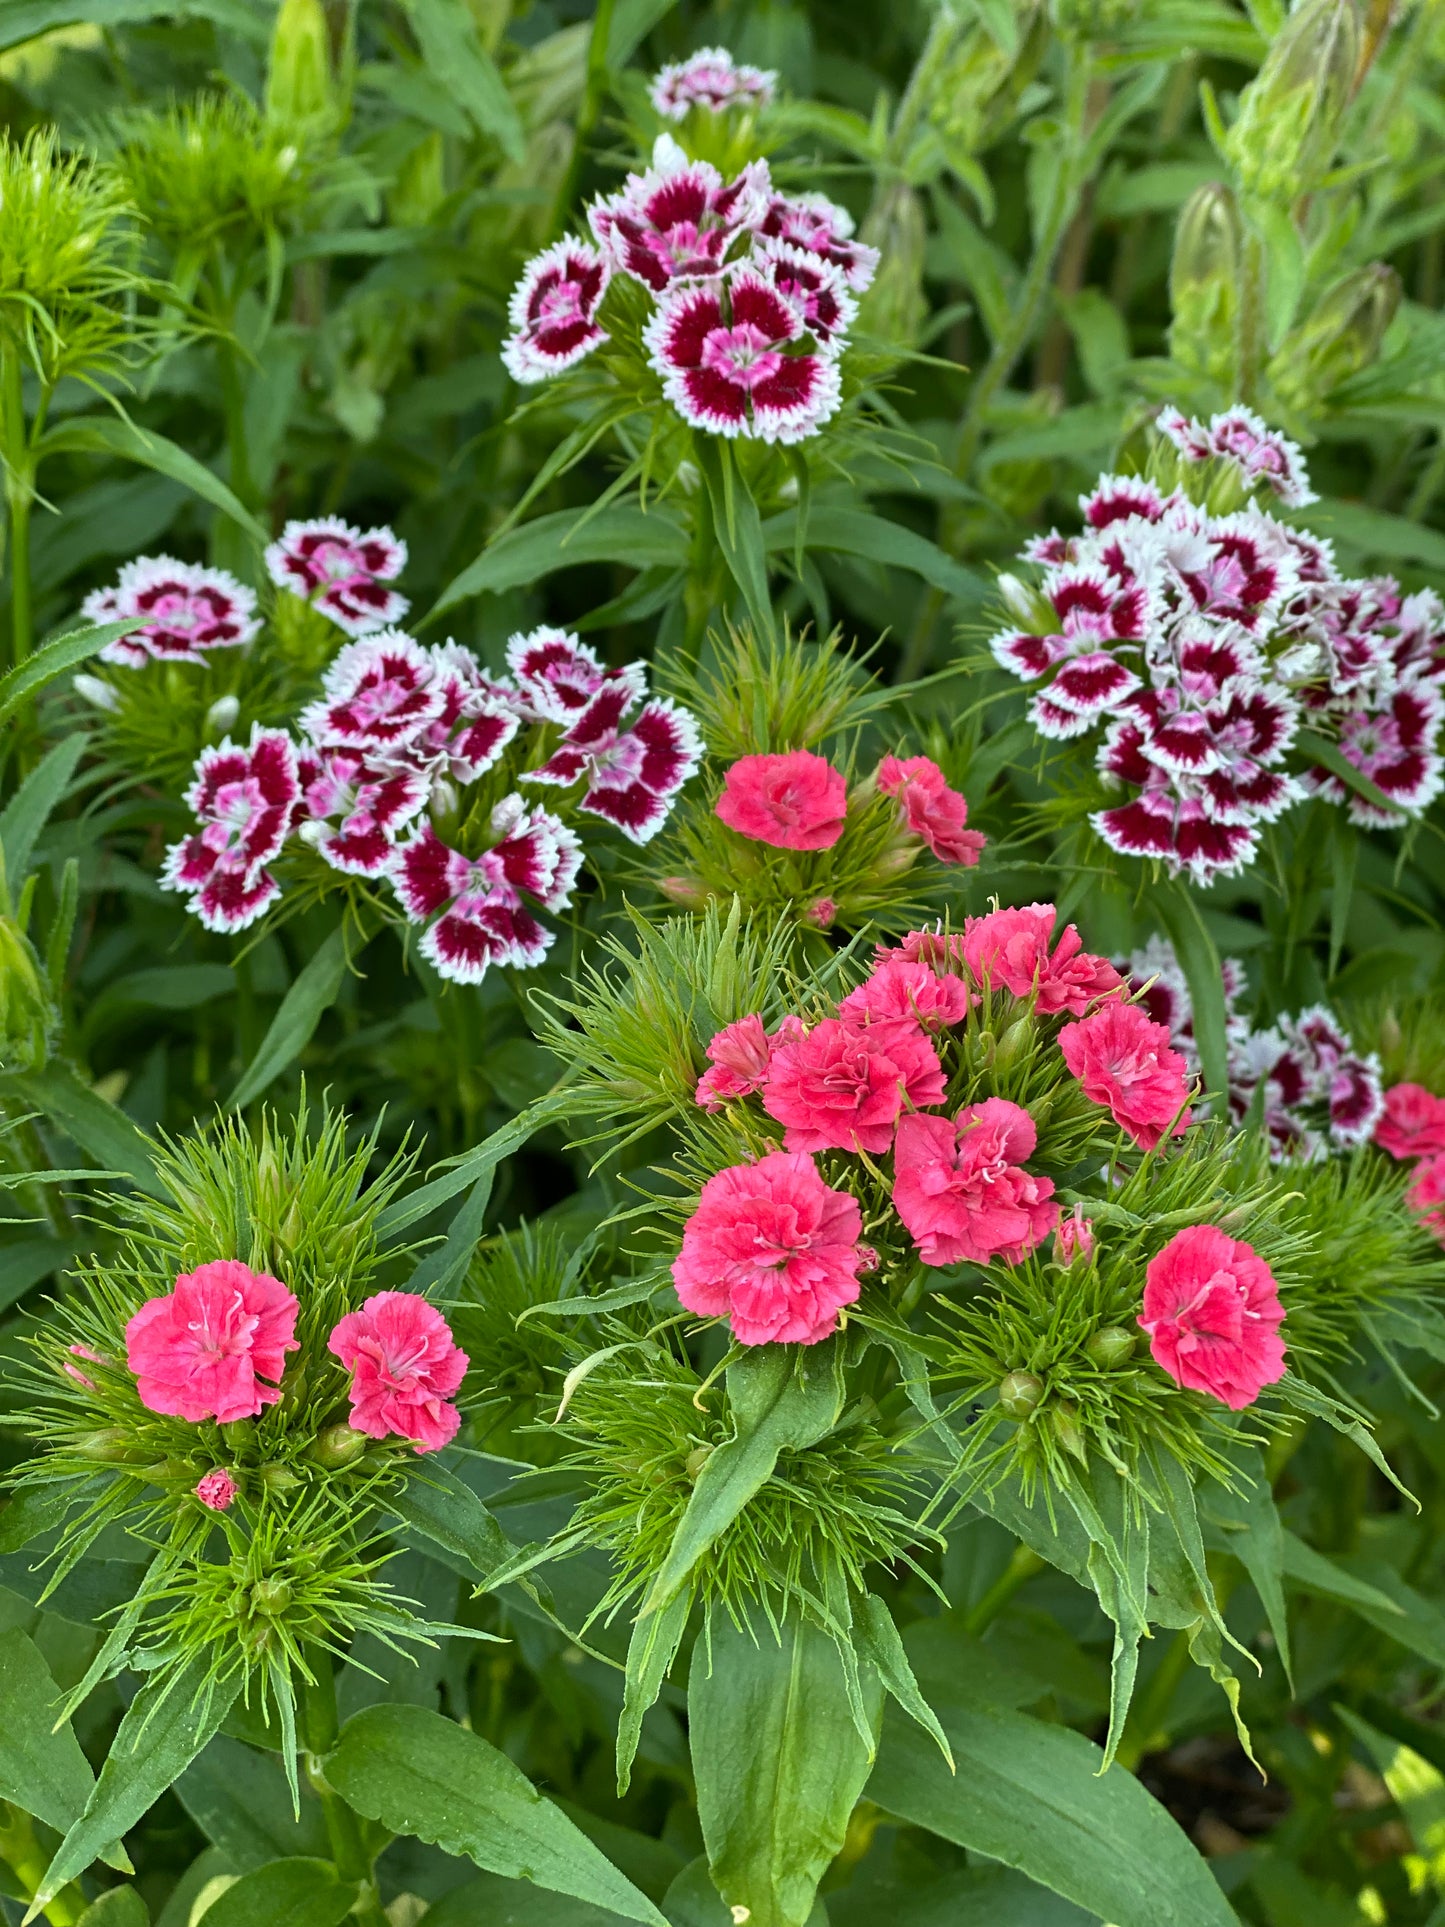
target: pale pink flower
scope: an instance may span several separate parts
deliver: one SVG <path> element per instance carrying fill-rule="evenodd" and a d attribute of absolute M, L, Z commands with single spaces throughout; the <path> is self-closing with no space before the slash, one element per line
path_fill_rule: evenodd
<path fill-rule="evenodd" d="M 707 1111 L 718 1111 L 726 1101 L 753 1094 L 763 1086 L 773 1053 L 780 1044 L 806 1034 L 801 1020 L 793 1015 L 785 1016 L 775 1033 L 767 1033 L 760 1016 L 752 1014 L 735 1021 L 716 1034 L 705 1049 L 711 1067 L 698 1080 L 694 1100 Z"/>
<path fill-rule="evenodd" d="M 1035 904 L 1024 907 L 997 910 L 983 917 L 966 919 L 961 952 L 976 982 L 983 988 L 1002 989 L 1021 999 L 1035 998 L 1035 1008 L 1044 1016 L 1064 1012 L 1081 1016 L 1090 1003 L 1117 990 L 1124 980 L 1109 960 L 1084 951 L 1078 931 L 1072 924 L 1065 928 L 1051 954 L 1049 947 L 1058 912 L 1052 904 Z"/>
<path fill-rule="evenodd" d="M 351 1427 L 377 1440 L 395 1435 L 415 1442 L 417 1454 L 439 1450 L 453 1440 L 461 1418 L 451 1401 L 461 1384 L 470 1360 L 456 1345 L 446 1319 L 420 1295 L 399 1291 L 383 1291 L 369 1297 L 359 1309 L 343 1316 L 327 1340 L 328 1348 L 350 1373 Z"/>
<path fill-rule="evenodd" d="M 1285 1376 L 1286 1347 L 1278 1332 L 1285 1315 L 1272 1271 L 1249 1244 L 1236 1241 L 1217 1227 L 1205 1225 L 1181 1229 L 1149 1263 L 1139 1323 L 1148 1336 L 1154 1361 L 1179 1384 L 1210 1395 L 1237 1411 L 1253 1403 L 1262 1389 Z"/>
<path fill-rule="evenodd" d="M 220 1512 L 228 1510 L 238 1493 L 239 1487 L 230 1472 L 222 1468 L 216 1468 L 202 1476 L 195 1489 L 195 1495 L 207 1509 Z"/>
<path fill-rule="evenodd" d="M 783 1151 L 720 1172 L 705 1183 L 671 1272 L 682 1305 L 701 1316 L 727 1318 L 735 1338 L 745 1346 L 773 1342 L 816 1343 L 836 1330 L 839 1310 L 859 1297 L 858 1273 L 876 1263 L 876 1254 L 858 1244 L 862 1214 L 854 1197 L 825 1185 L 811 1156 Z"/>
<path fill-rule="evenodd" d="M 958 976 L 938 974 L 922 961 L 910 962 L 895 958 L 878 963 L 867 981 L 844 997 L 839 1007 L 840 1015 L 862 1022 L 892 1019 L 915 1022 L 930 1030 L 946 1029 L 963 1021 L 977 1000 Z"/>
<path fill-rule="evenodd" d="M 1441 1244 L 1445 1246 L 1445 1152 L 1424 1159 L 1416 1168 L 1405 1194 L 1406 1202 L 1417 1216 L 1423 1228 L 1430 1232 Z"/>
<path fill-rule="evenodd" d="M 1384 1113 L 1374 1130 L 1374 1142 L 1396 1160 L 1429 1157 L 1445 1152 L 1445 1100 L 1417 1084 L 1405 1082 L 1392 1087 L 1384 1094 Z"/>
<path fill-rule="evenodd" d="M 950 787 L 938 766 L 926 756 L 900 759 L 889 754 L 882 759 L 877 772 L 877 784 L 882 793 L 897 796 L 902 820 L 910 832 L 919 837 L 942 863 L 967 867 L 976 865 L 986 840 L 982 833 L 966 830 L 967 803 L 963 795 Z"/>
<path fill-rule="evenodd" d="M 914 1020 L 860 1024 L 848 1019 L 825 1019 L 801 1037 L 782 1043 L 773 1053 L 763 1090 L 764 1109 L 785 1127 L 785 1146 L 791 1151 L 816 1151 L 833 1148 L 881 1154 L 889 1149 L 903 1108 L 922 1108 L 942 1102 L 947 1084 L 936 1051 Z"/>
<path fill-rule="evenodd" d="M 926 1265 L 945 1266 L 967 1261 L 985 1265 L 996 1258 L 1016 1263 L 1054 1230 L 1060 1218 L 1051 1180 L 1028 1173 L 1021 1164 L 1036 1149 L 1037 1131 L 1028 1111 L 1004 1099 L 992 1098 L 961 1110 L 955 1119 L 911 1114 L 900 1119 L 895 1146 L 894 1204 Z"/>
<path fill-rule="evenodd" d="M 1190 1122 L 1188 1068 L 1184 1055 L 1170 1047 L 1168 1028 L 1151 1021 L 1137 1006 L 1112 1000 L 1083 1020 L 1065 1025 L 1057 1039 L 1066 1063 L 1091 1101 L 1108 1107 L 1115 1121 L 1144 1149 L 1153 1149 L 1168 1131 L 1177 1136 Z"/>
<path fill-rule="evenodd" d="M 776 72 L 736 62 L 729 50 L 719 47 L 702 48 L 682 62 L 666 65 L 654 76 L 649 88 L 649 99 L 659 115 L 680 123 L 694 107 L 716 114 L 735 107 L 763 108 L 772 102 L 777 76 Z"/>
<path fill-rule="evenodd" d="M 217 1260 L 178 1276 L 172 1292 L 148 1300 L 126 1324 L 127 1365 L 136 1376 L 140 1401 L 147 1409 L 195 1423 L 211 1417 L 222 1423 L 255 1416 L 279 1399 L 286 1353 L 298 1349 L 294 1335 L 299 1306 L 295 1295 L 277 1279 L 235 1260 Z"/>
<path fill-rule="evenodd" d="M 779 849 L 816 850 L 833 847 L 843 834 L 848 794 L 844 777 L 821 756 L 807 751 L 739 757 L 729 768 L 714 812 L 726 825 L 742 835 Z"/>

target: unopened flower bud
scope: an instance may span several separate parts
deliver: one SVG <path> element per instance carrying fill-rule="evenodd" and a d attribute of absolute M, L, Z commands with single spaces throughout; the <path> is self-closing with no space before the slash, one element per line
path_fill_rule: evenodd
<path fill-rule="evenodd" d="M 1402 1030 L 1397 1013 L 1392 1007 L 1387 1009 L 1380 1021 L 1378 1041 L 1381 1052 L 1392 1056 L 1400 1050 L 1403 1040 Z"/>
<path fill-rule="evenodd" d="M 77 673 L 71 681 L 76 694 L 93 707 L 103 712 L 112 713 L 120 708 L 120 697 L 114 686 L 101 678 L 84 673 Z"/>
<path fill-rule="evenodd" d="M 1185 205 L 1178 222 L 1170 274 L 1172 317 L 1169 339 L 1171 353 L 1182 365 L 1224 383 L 1228 381 L 1233 365 L 1240 270 L 1241 228 L 1234 196 L 1223 183 L 1207 183 L 1196 190 Z"/>
<path fill-rule="evenodd" d="M 124 1462 L 131 1457 L 131 1443 L 126 1433 L 118 1428 L 100 1428 L 80 1435 L 75 1439 L 73 1448 L 78 1456 L 103 1462 L 116 1463 Z"/>
<path fill-rule="evenodd" d="M 235 1500 L 239 1489 L 232 1475 L 223 1468 L 216 1468 L 203 1476 L 195 1487 L 195 1495 L 206 1508 L 219 1512 L 227 1510 Z"/>
<path fill-rule="evenodd" d="M 1061 1218 L 1055 1233 L 1053 1250 L 1056 1263 L 1069 1268 L 1077 1261 L 1087 1261 L 1092 1253 L 1095 1241 L 1092 1226 L 1083 1214 L 1081 1206 L 1076 1205 L 1071 1213 Z"/>
<path fill-rule="evenodd" d="M 837 907 L 834 899 L 830 897 L 819 897 L 804 913 L 804 921 L 819 930 L 827 930 L 832 926 L 837 914 Z"/>
<path fill-rule="evenodd" d="M 1004 1377 L 998 1388 L 998 1402 L 1005 1415 L 1019 1423 L 1028 1419 L 1041 1402 L 1045 1391 L 1042 1382 L 1035 1374 L 1025 1371 L 1014 1371 Z"/>
<path fill-rule="evenodd" d="M 294 1489 L 302 1483 L 298 1475 L 287 1466 L 276 1462 L 266 1464 L 261 1469 L 261 1479 L 268 1490 L 279 1494 Z"/>
<path fill-rule="evenodd" d="M 14 917 L 0 912 L 0 1070 L 34 1071 L 44 1064 L 56 1018 L 45 974 L 30 940 Z"/>
<path fill-rule="evenodd" d="M 1040 597 L 1016 576 L 1008 572 L 1002 572 L 997 576 L 996 585 L 1006 609 L 1019 623 L 1032 628 L 1037 619 Z"/>
<path fill-rule="evenodd" d="M 278 1578 L 269 1578 L 257 1581 L 251 1589 L 251 1603 L 254 1610 L 271 1617 L 279 1616 L 289 1608 L 292 1600 L 292 1588 L 286 1580 Z"/>
<path fill-rule="evenodd" d="M 1087 1448 L 1085 1438 L 1078 1422 L 1077 1409 L 1069 1402 L 1059 1402 L 1053 1406 L 1050 1416 L 1055 1436 L 1061 1446 L 1081 1462 L 1087 1462 Z"/>
<path fill-rule="evenodd" d="M 903 873 L 914 865 L 923 846 L 917 842 L 910 842 L 882 852 L 873 866 L 873 875 L 880 879 L 887 879 Z"/>
<path fill-rule="evenodd" d="M 1033 1017 L 1026 1012 L 1006 1028 L 999 1039 L 994 1055 L 993 1065 L 996 1070 L 1005 1071 L 1031 1051 L 1036 1033 Z"/>
<path fill-rule="evenodd" d="M 239 699 L 233 693 L 217 698 L 207 710 L 204 726 L 207 736 L 226 736 L 235 725 L 239 712 Z"/>
<path fill-rule="evenodd" d="M 1060 34 L 1079 39 L 1103 39 L 1115 35 L 1135 17 L 1138 0 L 1051 0 L 1051 13 L 1053 21 Z"/>
<path fill-rule="evenodd" d="M 309 1448 L 308 1457 L 315 1463 L 328 1470 L 338 1470 L 351 1465 L 367 1449 L 367 1436 L 344 1422 L 327 1427 L 320 1431 Z"/>
<path fill-rule="evenodd" d="M 665 897 L 687 909 L 700 910 L 705 907 L 710 895 L 699 881 L 685 876 L 668 876 L 659 880 L 657 887 Z"/>
<path fill-rule="evenodd" d="M 1113 1369 L 1127 1362 L 1134 1352 L 1136 1345 L 1136 1335 L 1120 1327 L 1105 1327 L 1094 1333 L 1086 1343 L 1085 1350 L 1089 1358 L 1103 1369 Z"/>
<path fill-rule="evenodd" d="M 689 1480 L 695 1482 L 703 1467 L 711 1456 L 714 1449 L 711 1445 L 704 1444 L 697 1447 L 688 1454 L 684 1464 L 684 1469 Z"/>
<path fill-rule="evenodd" d="M 1257 75 L 1241 96 L 1239 114 L 1227 137 L 1227 152 L 1246 194 L 1288 204 L 1312 190 L 1331 163 L 1343 117 L 1352 95 L 1360 54 L 1360 24 L 1355 0 L 1306 0 L 1285 19 Z"/>
<path fill-rule="evenodd" d="M 1285 346 L 1269 365 L 1269 380 L 1285 405 L 1302 409 L 1327 397 L 1344 382 L 1376 361 L 1386 332 L 1398 308 L 1402 292 L 1399 274 L 1385 263 L 1374 263 L 1343 278 L 1328 290 L 1302 327 L 1291 331 Z"/>
<path fill-rule="evenodd" d="M 334 121 L 337 107 L 332 80 L 328 27 L 322 0 L 282 0 L 275 21 L 265 93 L 266 119 L 274 125 L 290 128 L 326 127 Z"/>
<path fill-rule="evenodd" d="M 860 308 L 859 326 L 885 344 L 911 348 L 917 341 L 928 312 L 928 302 L 922 286 L 927 236 L 922 202 L 915 189 L 900 179 L 882 189 L 861 230 L 860 239 L 879 250 L 881 264 Z"/>

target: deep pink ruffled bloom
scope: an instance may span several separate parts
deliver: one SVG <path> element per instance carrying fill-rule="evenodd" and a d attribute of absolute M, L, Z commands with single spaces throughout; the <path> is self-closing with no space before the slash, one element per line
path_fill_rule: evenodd
<path fill-rule="evenodd" d="M 962 1022 L 976 999 L 959 977 L 939 975 L 925 963 L 891 959 L 878 964 L 867 981 L 844 997 L 839 1007 L 840 1014 L 859 1022 L 886 1020 L 912 1021 L 932 1030 L 947 1028 Z"/>
<path fill-rule="evenodd" d="M 941 862 L 968 867 L 976 865 L 986 840 L 982 833 L 966 830 L 967 803 L 962 794 L 950 788 L 942 771 L 931 759 L 924 757 L 901 759 L 887 754 L 880 763 L 877 774 L 878 789 L 898 799 L 901 817 L 911 833 L 919 837 Z"/>
<path fill-rule="evenodd" d="M 773 1053 L 780 1044 L 805 1035 L 803 1022 L 794 1015 L 785 1016 L 777 1030 L 769 1035 L 759 1015 L 745 1016 L 715 1034 L 705 1050 L 711 1067 L 699 1077 L 694 1100 L 707 1111 L 718 1111 L 726 1101 L 750 1095 L 760 1089 L 766 1078 Z"/>
<path fill-rule="evenodd" d="M 846 779 L 823 758 L 808 751 L 743 756 L 730 766 L 715 809 L 718 817 L 738 834 L 774 847 L 795 850 L 818 850 L 833 847 L 843 833 L 847 802 Z"/>
<path fill-rule="evenodd" d="M 216 1468 L 202 1476 L 195 1489 L 195 1496 L 209 1509 L 217 1512 L 228 1510 L 236 1497 L 239 1489 L 230 1472 L 223 1468 Z"/>
<path fill-rule="evenodd" d="M 1072 1265 L 1076 1259 L 1087 1261 L 1094 1249 L 1095 1235 L 1089 1219 L 1083 1215 L 1082 1206 L 1076 1204 L 1070 1213 L 1060 1218 L 1055 1234 L 1054 1245 L 1055 1261 L 1065 1267 Z"/>
<path fill-rule="evenodd" d="M 1445 1151 L 1445 1100 L 1416 1083 L 1400 1083 L 1390 1088 L 1384 1095 L 1384 1114 L 1374 1130 L 1374 1142 L 1396 1159 L 1432 1157 Z"/>
<path fill-rule="evenodd" d="M 979 986 L 1006 990 L 1019 999 L 1036 998 L 1035 1008 L 1045 1016 L 1065 1011 L 1080 1017 L 1092 1001 L 1119 988 L 1123 980 L 1111 961 L 1084 951 L 1076 927 L 1067 925 L 1051 954 L 1050 945 L 1057 914 L 1052 904 L 1035 904 L 1024 907 L 997 910 L 983 917 L 966 919 L 961 952 Z"/>
<path fill-rule="evenodd" d="M 1254 1403 L 1263 1387 L 1275 1383 L 1285 1374 L 1286 1347 L 1278 1332 L 1285 1315 L 1271 1269 L 1249 1244 L 1237 1241 L 1215 1226 L 1195 1226 L 1179 1231 L 1148 1265 L 1139 1324 L 1148 1336 L 1154 1360 L 1180 1385 L 1209 1394 L 1236 1411 Z"/>
<path fill-rule="evenodd" d="M 1445 1246 L 1445 1152 L 1425 1159 L 1417 1166 L 1405 1194 L 1406 1201 L 1425 1229 Z"/>
<path fill-rule="evenodd" d="M 1176 1136 L 1189 1124 L 1191 1113 L 1185 1108 L 1189 1092 L 1187 1059 L 1170 1046 L 1168 1028 L 1152 1021 L 1137 1006 L 1112 1000 L 1088 1017 L 1064 1026 L 1058 1040 L 1065 1062 L 1091 1101 L 1108 1107 L 1115 1121 L 1144 1149 L 1154 1149 L 1167 1131 Z"/>
<path fill-rule="evenodd" d="M 897 1130 L 893 1203 L 926 1265 L 945 1266 L 967 1261 L 986 1265 L 996 1257 L 1015 1263 L 1053 1231 L 1060 1219 L 1051 1181 L 1020 1168 L 1036 1147 L 1037 1132 L 1029 1112 L 1005 1099 L 993 1098 L 960 1111 L 955 1119 L 914 1114 L 901 1118 Z"/>
<path fill-rule="evenodd" d="M 277 1279 L 235 1260 L 218 1260 L 178 1276 L 172 1293 L 147 1300 L 126 1326 L 127 1365 L 136 1376 L 139 1396 L 146 1409 L 195 1423 L 211 1417 L 222 1423 L 255 1416 L 279 1399 L 286 1354 L 298 1348 L 294 1335 L 299 1305 L 293 1293 Z"/>
<path fill-rule="evenodd" d="M 858 1273 L 876 1263 L 876 1254 L 858 1245 L 862 1213 L 854 1197 L 825 1185 L 811 1156 L 783 1150 L 715 1174 L 704 1186 L 671 1272 L 683 1306 L 704 1317 L 726 1317 L 738 1342 L 748 1345 L 776 1342 L 816 1343 L 836 1330 L 839 1310 L 859 1297 Z"/>
<path fill-rule="evenodd" d="M 785 1127 L 785 1145 L 789 1151 L 816 1151 L 833 1148 L 882 1154 L 890 1148 L 898 1119 L 906 1106 L 916 1109 L 938 1104 L 944 1098 L 946 1080 L 933 1045 L 914 1021 L 860 1024 L 848 1019 L 825 1019 L 801 1037 L 783 1043 L 774 1051 L 763 1090 L 764 1109 Z"/>
<path fill-rule="evenodd" d="M 420 1295 L 400 1291 L 384 1291 L 370 1296 L 359 1309 L 343 1316 L 328 1338 L 328 1348 L 350 1373 L 351 1427 L 375 1439 L 397 1436 L 415 1441 L 417 1454 L 436 1451 L 448 1444 L 457 1432 L 461 1417 L 451 1401 L 461 1384 L 470 1360 L 456 1345 L 446 1319 Z"/>

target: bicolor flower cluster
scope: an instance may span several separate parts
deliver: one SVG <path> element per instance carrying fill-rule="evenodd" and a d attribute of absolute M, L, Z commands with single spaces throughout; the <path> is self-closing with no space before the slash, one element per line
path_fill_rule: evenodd
<path fill-rule="evenodd" d="M 746 1104 L 749 1133 L 780 1136 L 779 1149 L 710 1178 L 685 1229 L 672 1277 L 684 1307 L 707 1317 L 725 1317 L 739 1343 L 815 1342 L 830 1334 L 880 1256 L 860 1239 L 870 1187 L 883 1189 L 865 1215 L 881 1241 L 931 1267 L 1018 1262 L 1063 1228 L 1053 1179 L 1032 1166 L 1040 1129 L 1027 1107 L 976 1085 L 965 1044 L 977 1012 L 996 1036 L 1021 1019 L 1040 1026 L 1059 1087 L 1073 1081 L 1139 1147 L 1150 1149 L 1188 1124 L 1190 1088 L 1183 1056 L 1169 1048 L 1168 1033 L 1125 997 L 1122 977 L 1108 960 L 1085 951 L 1073 925 L 1058 933 L 1053 905 L 1034 905 L 969 919 L 958 933 L 921 931 L 878 953 L 870 976 L 828 1014 L 810 1021 L 790 1013 L 770 1032 L 759 1014 L 744 1016 L 711 1039 L 695 1102 L 715 1115 Z M 1063 1263 L 1089 1246 L 1087 1230 L 1076 1224 L 1060 1242 Z"/>
<path fill-rule="evenodd" d="M 255 1417 L 280 1400 L 287 1355 L 299 1349 L 295 1334 L 300 1307 L 295 1294 L 281 1281 L 235 1260 L 218 1260 L 178 1276 L 171 1292 L 148 1299 L 130 1319 L 125 1330 L 126 1364 L 144 1408 L 194 1424 L 210 1421 L 223 1425 Z M 453 1401 L 469 1364 L 441 1314 L 418 1294 L 383 1290 L 338 1321 L 326 1344 L 348 1374 L 349 1427 L 377 1441 L 392 1436 L 411 1441 L 418 1453 L 437 1451 L 454 1437 L 461 1419 Z M 240 1490 L 229 1469 L 218 1467 L 202 1477 L 195 1494 L 210 1510 L 226 1511 Z"/>
<path fill-rule="evenodd" d="M 1445 1245 L 1445 1099 L 1417 1084 L 1403 1081 L 1386 1091 L 1382 1111 L 1374 1133 L 1374 1142 L 1394 1159 L 1414 1164 L 1414 1168 L 1405 1194 L 1407 1203 L 1425 1228 Z"/>
<path fill-rule="evenodd" d="M 1238 1005 L 1247 987 L 1243 967 L 1228 957 L 1221 964 L 1225 1002 L 1230 1114 L 1237 1124 L 1256 1119 L 1268 1138 L 1271 1160 L 1315 1162 L 1333 1153 L 1346 1153 L 1369 1141 L 1385 1109 L 1379 1057 L 1359 1052 L 1333 1012 L 1322 1004 L 1278 1019 L 1273 1025 L 1256 1027 Z M 1165 1028 L 1194 1075 L 1200 1071 L 1192 996 L 1175 952 L 1166 939 L 1155 938 L 1120 965 L 1144 1007 Z"/>
<path fill-rule="evenodd" d="M 772 103 L 778 76 L 775 72 L 736 62 L 727 49 L 712 47 L 700 49 L 685 61 L 664 66 L 650 83 L 649 97 L 656 112 L 666 119 L 682 123 L 695 108 L 716 115 L 735 109 L 762 109 Z"/>
<path fill-rule="evenodd" d="M 101 648 L 100 660 L 113 665 L 138 669 L 153 661 L 198 661 L 214 650 L 249 644 L 261 628 L 254 592 L 224 570 L 160 557 L 140 557 L 124 565 L 116 584 L 90 592 L 81 605 L 85 621 L 99 625 L 133 620 L 136 627 Z"/>
<path fill-rule="evenodd" d="M 855 238 L 850 214 L 819 193 L 791 196 L 775 190 L 766 161 L 754 160 L 728 181 L 709 162 L 692 159 L 669 133 L 655 144 L 650 166 L 589 209 L 590 240 L 568 236 L 529 261 L 511 299 L 504 362 L 515 380 L 529 384 L 564 372 L 614 337 L 645 354 L 667 398 L 690 426 L 709 433 L 790 445 L 811 436 L 837 411 L 842 395 L 839 363 L 860 296 L 877 272 L 878 252 Z M 712 110 L 767 99 L 773 78 L 710 49 L 679 68 L 664 70 L 653 85 L 658 112 L 679 121 L 696 105 Z M 624 277 L 643 299 L 607 301 L 613 278 Z"/>
<path fill-rule="evenodd" d="M 400 622 L 410 606 L 408 599 L 391 585 L 407 564 L 407 545 L 388 527 L 379 527 L 363 532 L 334 516 L 286 523 L 281 536 L 265 549 L 265 566 L 275 585 L 309 603 L 353 638 Z"/>
<path fill-rule="evenodd" d="M 493 676 L 455 642 L 427 648 L 397 629 L 362 634 L 342 648 L 326 671 L 320 695 L 299 716 L 299 743 L 284 731 L 254 728 L 246 748 L 227 743 L 203 750 L 188 798 L 199 827 L 168 853 L 162 882 L 187 894 L 205 926 L 225 933 L 248 926 L 279 897 L 282 885 L 272 866 L 292 837 L 311 847 L 334 872 L 390 884 L 408 921 L 425 927 L 419 948 L 444 977 L 475 984 L 492 964 L 526 967 L 540 963 L 555 937 L 538 915 L 567 908 L 582 863 L 582 839 L 563 817 L 527 799 L 516 783 L 569 793 L 565 807 L 609 823 L 637 845 L 655 835 L 703 751 L 689 712 L 649 695 L 642 663 L 609 669 L 576 637 L 552 628 L 514 636 L 508 646 L 508 674 Z"/>
<path fill-rule="evenodd" d="M 1107 475 L 1080 501 L 1085 528 L 1075 537 L 1051 533 L 1028 544 L 1024 557 L 1043 569 L 1036 587 L 1005 576 L 1001 586 L 1019 625 L 993 637 L 999 663 L 1035 688 L 1028 711 L 1036 731 L 1057 742 L 1095 738 L 1094 766 L 1115 800 L 1092 814 L 1093 825 L 1107 846 L 1121 854 L 1156 859 L 1204 884 L 1254 861 L 1264 827 L 1311 793 L 1340 803 L 1360 826 L 1401 824 L 1424 808 L 1441 787 L 1440 731 L 1445 717 L 1445 607 L 1429 592 L 1406 598 L 1389 578 L 1358 582 L 1340 576 L 1327 542 L 1284 523 L 1260 505 L 1261 492 L 1295 508 L 1313 500 L 1299 449 L 1242 407 L 1200 423 L 1167 409 L 1158 423 L 1176 465 L 1178 486 L 1168 491 L 1148 477 Z M 1380 796 L 1365 796 L 1300 753 L 1285 767 L 1304 728 L 1331 740 Z"/>

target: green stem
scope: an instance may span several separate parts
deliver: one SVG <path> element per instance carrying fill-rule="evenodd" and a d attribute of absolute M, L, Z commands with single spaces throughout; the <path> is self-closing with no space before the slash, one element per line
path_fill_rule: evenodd
<path fill-rule="evenodd" d="M 239 358 L 231 346 L 224 341 L 218 345 L 219 370 L 228 449 L 229 482 L 233 491 L 246 506 L 254 507 L 254 486 L 251 474 L 244 416 L 244 394 L 240 375 Z"/>
<path fill-rule="evenodd" d="M 29 1899 L 39 1891 L 48 1867 L 48 1856 L 37 1843 L 30 1817 L 17 1808 L 0 1801 L 0 1857 L 9 1867 Z M 72 1881 L 48 1902 L 41 1911 L 52 1927 L 75 1927 L 87 1909 L 88 1903 L 79 1883 Z"/>
<path fill-rule="evenodd" d="M 24 411 L 21 362 L 14 352 L 4 354 L 0 371 L 0 443 L 3 447 L 10 540 L 10 583 L 13 661 L 17 666 L 29 657 L 33 644 L 29 531 L 34 475 Z"/>
<path fill-rule="evenodd" d="M 1244 242 L 1238 315 L 1236 383 L 1237 399 L 1247 404 L 1255 399 L 1266 339 L 1264 311 L 1267 265 L 1264 244 L 1260 236 L 1249 225 Z"/>
<path fill-rule="evenodd" d="M 1044 1566 L 1044 1560 L 1027 1546 L 1020 1544 L 1015 1549 L 1005 1570 L 966 1614 L 964 1622 L 967 1631 L 976 1636 L 981 1635 L 1005 1607 L 1021 1587 Z"/>
<path fill-rule="evenodd" d="M 307 1656 L 315 1681 L 302 1687 L 301 1721 L 306 1777 L 321 1804 L 334 1866 L 341 1881 L 357 1884 L 363 1891 L 349 1918 L 366 1927 L 387 1927 L 375 1880 L 371 1856 L 368 1852 L 358 1816 L 324 1777 L 323 1758 L 334 1746 L 339 1729 L 334 1675 L 329 1655 L 315 1650 Z"/>

